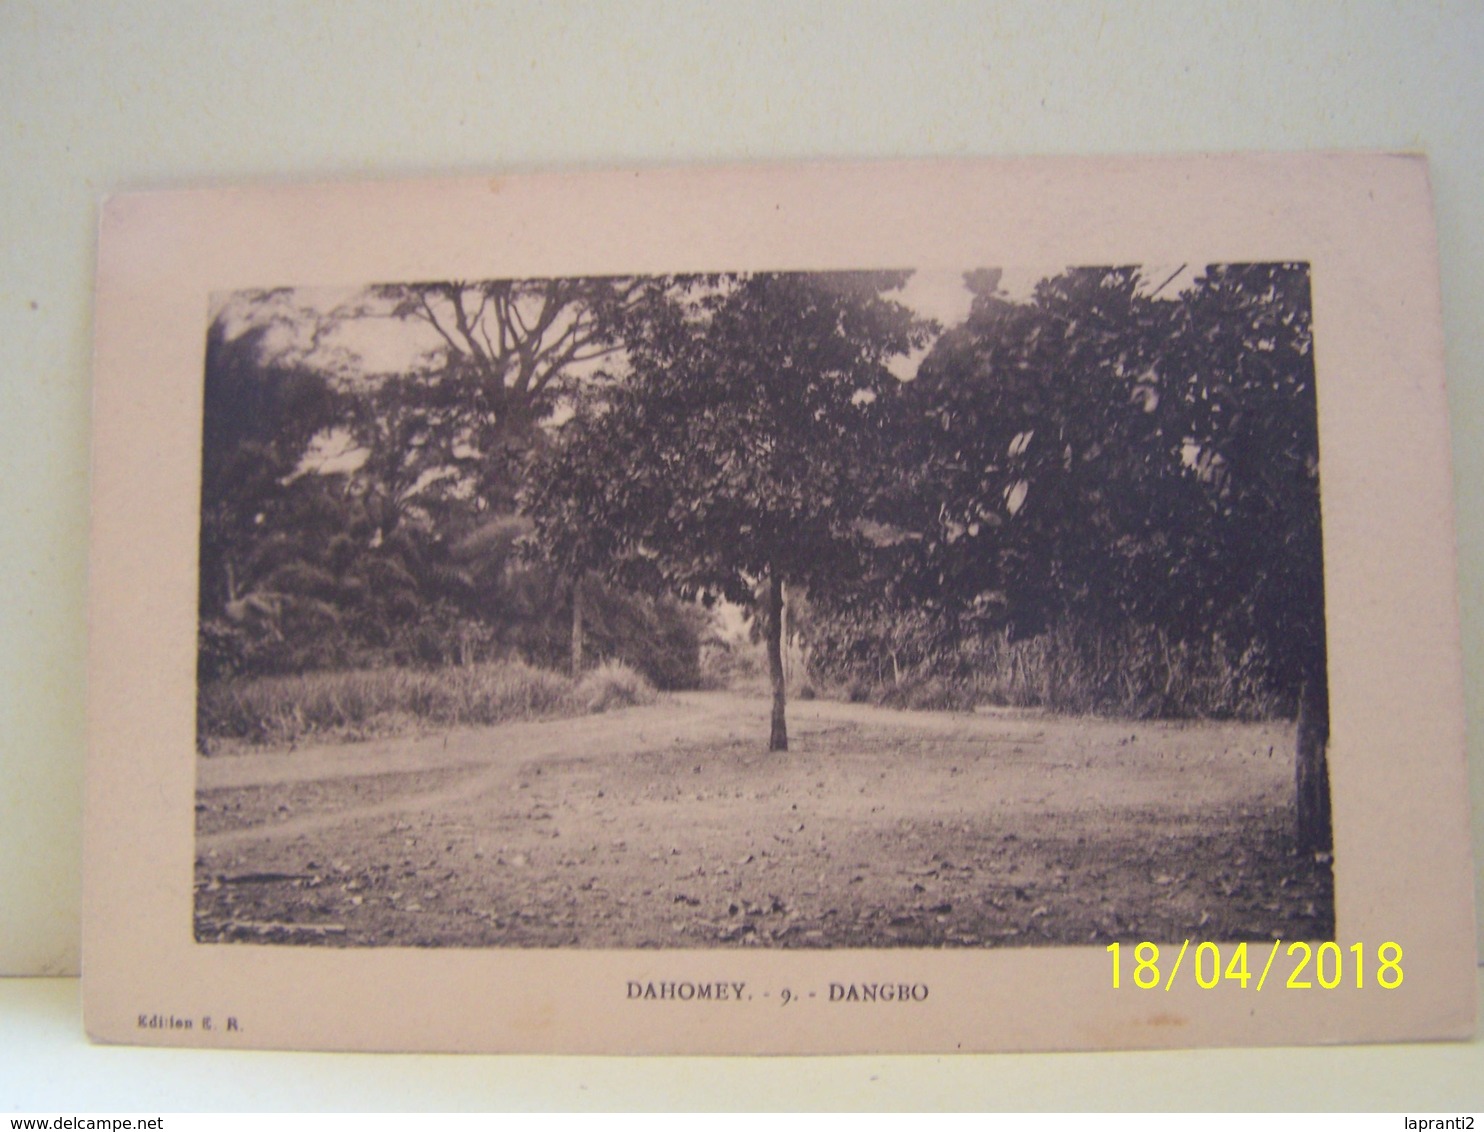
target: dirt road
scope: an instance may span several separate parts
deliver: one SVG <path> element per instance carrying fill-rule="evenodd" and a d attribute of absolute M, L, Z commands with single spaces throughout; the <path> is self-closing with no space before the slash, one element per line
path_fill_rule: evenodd
<path fill-rule="evenodd" d="M 790 752 L 766 753 L 767 709 L 764 701 L 725 693 L 692 693 L 611 714 L 289 751 L 229 753 L 198 760 L 197 938 L 348 945 L 653 947 L 756 946 L 1012 946 L 1133 939 L 1324 937 L 1332 932 L 1332 886 L 1328 866 L 1290 851 L 1291 733 L 1288 725 L 1156 724 L 1004 714 L 914 713 L 822 701 L 790 704 Z"/>

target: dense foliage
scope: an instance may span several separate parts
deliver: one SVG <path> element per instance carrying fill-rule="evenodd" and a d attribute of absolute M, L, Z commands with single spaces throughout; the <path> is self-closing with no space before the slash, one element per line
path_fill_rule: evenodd
<path fill-rule="evenodd" d="M 772 747 L 785 748 L 783 655 L 792 643 L 816 685 L 879 700 L 965 706 L 990 701 L 1147 715 L 1255 715 L 1299 709 L 1321 740 L 1327 717 L 1317 421 L 1308 268 L 1301 264 L 1219 265 L 1154 280 L 1135 267 L 1076 268 L 1042 279 L 1026 299 L 1010 297 L 994 270 L 964 276 L 973 304 L 961 323 L 942 329 L 900 301 L 909 272 L 778 273 L 400 285 L 369 288 L 336 309 L 292 316 L 301 346 L 284 348 L 269 312 L 283 296 L 243 294 L 212 323 L 206 348 L 200 602 L 202 679 L 386 666 L 441 667 L 518 659 L 550 669 L 624 660 L 661 688 L 696 686 L 714 601 L 735 602 L 762 626 L 774 696 Z M 426 335 L 423 353 L 386 373 L 323 346 L 343 326 L 377 319 Z"/>
<path fill-rule="evenodd" d="M 648 572 L 680 595 L 752 604 L 756 583 L 766 583 L 762 607 L 774 694 L 771 749 L 787 749 L 780 633 L 784 584 L 850 586 L 868 546 L 855 521 L 869 509 L 885 472 L 890 431 L 883 413 L 898 385 L 887 362 L 926 342 L 927 324 L 887 296 L 906 282 L 906 273 L 817 273 L 673 279 L 662 297 L 634 311 L 627 322 L 629 374 L 572 422 L 532 501 L 545 541 L 592 568 Z"/>
<path fill-rule="evenodd" d="M 1174 299 L 1159 298 L 1135 268 L 1076 269 L 1042 281 L 1025 303 L 1004 298 L 992 272 L 969 277 L 978 288 L 968 319 L 941 336 L 911 382 L 899 385 L 895 407 L 894 487 L 873 515 L 877 543 L 875 591 L 822 591 L 814 600 L 822 626 L 816 664 L 831 675 L 872 654 L 890 659 L 895 681 L 906 666 L 919 673 L 962 678 L 962 656 L 982 656 L 999 633 L 1002 648 L 1055 631 L 1081 671 L 1079 706 L 1166 715 L 1243 713 L 1264 698 L 1189 698 L 1177 677 L 1129 680 L 1130 670 L 1154 671 L 1151 654 L 1177 652 L 1230 672 L 1232 688 L 1260 686 L 1291 710 L 1305 681 L 1322 686 L 1324 666 L 1317 433 L 1306 268 L 1299 264 L 1211 267 Z"/>
<path fill-rule="evenodd" d="M 337 323 L 377 318 L 426 325 L 447 344 L 401 372 L 373 373 L 331 350 L 295 354 L 273 338 L 280 319 L 274 293 L 241 296 L 249 314 L 223 309 L 210 328 L 206 349 L 198 671 L 203 684 L 223 679 L 390 666 L 434 667 L 511 659 L 559 668 L 570 646 L 571 592 L 568 577 L 529 544 L 533 525 L 516 508 L 532 463 L 550 442 L 540 426 L 578 381 L 571 371 L 613 351 L 612 323 L 631 287 L 622 280 L 557 280 L 473 285 L 447 284 L 371 288 L 346 308 L 291 315 L 312 325 L 314 340 L 330 337 Z M 589 631 L 592 663 L 626 661 L 660 688 L 695 685 L 705 618 L 670 595 L 597 588 Z"/>

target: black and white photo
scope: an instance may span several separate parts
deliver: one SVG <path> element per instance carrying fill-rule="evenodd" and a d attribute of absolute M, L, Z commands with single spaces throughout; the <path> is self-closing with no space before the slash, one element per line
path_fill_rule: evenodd
<path fill-rule="evenodd" d="M 1314 332 L 1306 263 L 1220 263 L 1029 270 L 766 272 L 375 285 L 339 293 L 285 288 L 218 295 L 205 346 L 199 653 L 196 937 L 200 942 L 479 947 L 983 947 L 1333 937 L 1334 919 L 1325 741 L 1328 731 Z"/>

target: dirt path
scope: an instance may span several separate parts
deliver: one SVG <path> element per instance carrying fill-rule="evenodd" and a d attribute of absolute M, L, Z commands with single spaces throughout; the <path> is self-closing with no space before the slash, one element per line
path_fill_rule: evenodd
<path fill-rule="evenodd" d="M 1219 939 L 1328 934 L 1332 920 L 1329 869 L 1291 853 L 1287 830 L 1292 773 L 1288 728 L 1280 725 L 1147 724 L 1034 716 L 898 712 L 819 700 L 790 705 L 790 752 L 766 753 L 766 704 L 737 694 L 695 693 L 608 715 L 457 731 L 412 739 L 216 756 L 199 761 L 197 930 L 200 939 L 474 946 L 956 946 L 1072 942 L 1146 934 Z"/>
<path fill-rule="evenodd" d="M 461 728 L 422 737 L 315 746 L 268 752 L 245 749 L 231 755 L 198 759 L 198 792 L 207 797 L 223 790 L 343 783 L 352 784 L 343 805 L 284 806 L 275 813 L 286 815 L 304 807 L 311 811 L 304 816 L 221 831 L 198 821 L 198 845 L 206 848 L 240 844 L 265 837 L 281 838 L 307 834 L 356 820 L 409 812 L 442 812 L 508 785 L 522 769 L 582 752 L 592 758 L 619 758 L 657 747 L 734 740 L 754 724 L 755 705 L 741 698 L 717 694 L 673 698 L 664 703 L 602 715 L 509 724 L 501 727 Z M 386 789 L 354 789 L 375 783 Z M 326 792 L 300 791 L 312 797 Z"/>

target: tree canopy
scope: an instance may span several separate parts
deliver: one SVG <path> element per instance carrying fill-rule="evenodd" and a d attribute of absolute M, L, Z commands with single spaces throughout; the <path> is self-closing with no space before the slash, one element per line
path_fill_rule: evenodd
<path fill-rule="evenodd" d="M 904 284 L 906 273 L 760 273 L 672 280 L 665 301 L 650 304 L 628 321 L 628 376 L 573 423 L 536 499 L 537 521 L 559 541 L 563 531 L 588 531 L 584 559 L 651 569 L 682 594 L 750 603 L 755 584 L 766 579 L 771 590 L 765 611 L 775 699 L 772 747 L 785 748 L 782 676 L 777 654 L 783 584 L 829 579 L 835 585 L 855 571 L 867 546 L 858 525 L 883 482 L 883 414 L 897 383 L 887 362 L 924 344 L 929 325 L 888 296 Z"/>

